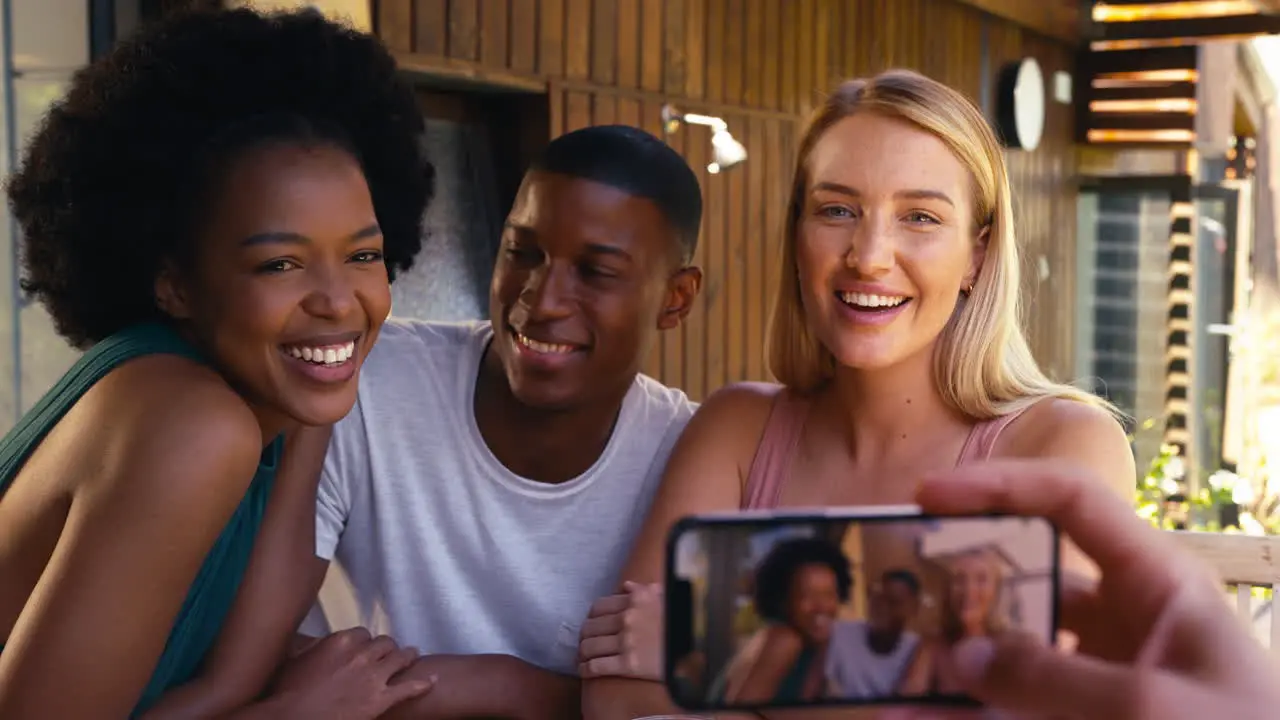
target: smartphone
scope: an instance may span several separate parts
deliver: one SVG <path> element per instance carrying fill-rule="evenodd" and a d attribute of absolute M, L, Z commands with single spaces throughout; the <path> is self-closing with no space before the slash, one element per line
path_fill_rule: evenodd
<path fill-rule="evenodd" d="M 672 700 L 689 711 L 745 711 L 794 707 L 905 704 L 976 706 L 958 687 L 950 648 L 963 637 L 1021 631 L 1054 641 L 1058 624 L 1059 546 L 1057 529 L 1043 518 L 1002 515 L 951 517 L 928 516 L 912 505 L 785 512 L 747 512 L 687 517 L 678 522 L 667 539 L 665 681 Z"/>

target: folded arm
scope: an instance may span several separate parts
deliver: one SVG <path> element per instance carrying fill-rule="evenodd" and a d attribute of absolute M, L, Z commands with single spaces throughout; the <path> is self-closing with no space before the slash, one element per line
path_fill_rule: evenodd
<path fill-rule="evenodd" d="M 438 679 L 433 692 L 401 704 L 382 716 L 384 720 L 440 720 L 462 718 L 502 718 L 512 720 L 563 720 L 579 717 L 579 683 L 577 678 L 536 667 L 512 656 L 491 654 L 487 655 L 427 655 L 400 674 L 392 683 L 436 675 Z"/>
<path fill-rule="evenodd" d="M 167 694 L 145 715 L 143 720 L 164 720 L 193 717 L 225 717 L 238 720 L 277 716 L 284 711 L 285 698 L 270 698 L 253 706 L 296 641 L 296 631 L 317 596 L 329 563 L 315 556 L 315 522 L 317 485 L 330 435 L 330 427 L 294 429 L 287 434 L 283 454 L 250 564 L 227 621 L 199 677 Z"/>

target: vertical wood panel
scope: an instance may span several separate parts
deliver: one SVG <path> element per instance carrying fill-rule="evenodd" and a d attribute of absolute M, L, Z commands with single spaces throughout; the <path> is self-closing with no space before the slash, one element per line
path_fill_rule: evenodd
<path fill-rule="evenodd" d="M 515 72 L 532 74 L 537 69 L 537 43 L 539 30 L 538 21 L 538 0 L 512 0 L 510 7 L 510 56 L 509 65 Z"/>
<path fill-rule="evenodd" d="M 685 84 L 684 93 L 687 98 L 701 99 L 705 94 L 705 77 L 707 33 L 705 24 L 707 0 L 686 0 L 685 11 Z"/>
<path fill-rule="evenodd" d="M 414 32 L 413 45 L 415 52 L 441 57 L 447 55 L 448 11 L 448 0 L 416 0 L 413 4 L 413 22 Z"/>
<path fill-rule="evenodd" d="M 539 0 L 539 71 L 545 75 L 556 77 L 563 74 L 564 64 L 564 31 L 565 27 L 564 10 L 565 0 Z"/>
<path fill-rule="evenodd" d="M 641 0 L 619 0 L 616 14 L 617 62 L 617 71 L 616 84 L 623 88 L 636 88 L 640 85 L 641 31 Z"/>
<path fill-rule="evenodd" d="M 592 16 L 591 45 L 591 66 L 590 73 L 592 81 L 606 85 L 614 85 L 617 78 L 618 4 L 618 0 L 595 0 Z"/>
<path fill-rule="evenodd" d="M 591 54 L 591 0 L 566 0 L 565 13 L 565 76 L 572 79 L 586 79 L 590 76 Z"/>
<path fill-rule="evenodd" d="M 797 73 L 796 88 L 798 111 L 802 116 L 808 116 L 813 108 L 818 87 L 813 62 L 815 52 L 813 39 L 816 34 L 816 4 L 818 0 L 798 0 L 799 10 L 796 45 L 797 59 Z"/>
<path fill-rule="evenodd" d="M 795 0 L 781 4 L 780 36 L 779 54 L 777 60 L 779 79 L 778 95 L 780 110 L 794 114 L 800 112 L 800 105 L 797 89 L 798 82 L 796 49 L 799 38 L 797 36 L 802 1 Z"/>
<path fill-rule="evenodd" d="M 782 71 L 781 53 L 782 13 L 782 3 L 766 2 L 763 23 L 763 44 L 757 51 L 762 51 L 762 103 L 765 108 L 779 109 L 779 82 Z"/>
<path fill-rule="evenodd" d="M 695 2 L 700 0 L 665 0 L 663 31 L 664 63 L 663 68 L 663 91 L 670 95 L 683 95 L 685 91 L 687 71 L 686 66 L 686 15 L 685 10 L 686 2 Z"/>
<path fill-rule="evenodd" d="M 663 86 L 664 18 L 664 3 L 659 0 L 644 0 L 641 7 L 641 88 L 651 91 L 661 91 Z"/>
<path fill-rule="evenodd" d="M 746 0 L 745 33 L 743 43 L 745 57 L 742 103 L 749 107 L 758 107 L 761 101 L 763 80 L 762 73 L 764 61 L 761 51 L 763 36 L 764 3 L 770 0 Z"/>
<path fill-rule="evenodd" d="M 450 0 L 448 14 L 449 39 L 448 48 L 449 55 L 456 58 L 473 61 L 480 60 L 479 23 L 480 0 Z"/>
<path fill-rule="evenodd" d="M 726 0 L 707 0 L 705 61 L 706 65 L 705 76 L 705 94 L 708 101 L 718 103 L 724 99 L 726 19 L 727 7 Z"/>
<path fill-rule="evenodd" d="M 743 104 L 743 87 L 746 51 L 744 47 L 746 25 L 745 20 L 746 0 L 727 0 L 727 13 L 725 20 L 724 58 L 723 63 L 724 85 L 723 97 L 725 105 L 736 105 Z"/>
<path fill-rule="evenodd" d="M 617 115 L 617 123 L 636 127 L 641 127 L 641 107 L 639 101 L 631 98 L 620 98 L 618 102 Z"/>
<path fill-rule="evenodd" d="M 618 106 L 616 97 L 610 94 L 599 93 L 592 95 L 593 103 L 593 108 L 592 125 L 611 125 L 617 123 Z"/>
<path fill-rule="evenodd" d="M 510 67 L 508 29 L 510 24 L 508 0 L 485 0 L 480 9 L 480 60 L 484 65 L 492 67 Z"/>
<path fill-rule="evenodd" d="M 728 263 L 722 274 L 723 288 L 722 295 L 726 313 L 726 380 L 751 378 L 747 361 L 746 304 L 748 300 L 746 281 L 748 259 L 744 239 L 747 234 L 746 190 L 748 175 L 747 168 L 741 167 L 725 174 L 727 179 L 725 210 L 727 234 L 723 242 L 724 252 L 728 257 Z M 739 120 L 734 124 L 740 134 L 739 140 L 750 149 L 754 147 L 748 123 Z"/>
<path fill-rule="evenodd" d="M 810 29 L 811 33 L 811 42 L 808 46 L 811 54 L 810 60 L 812 71 L 811 80 L 817 97 L 823 97 L 830 91 L 832 82 L 829 78 L 827 65 L 828 49 L 828 28 L 832 19 L 829 12 L 831 4 L 828 0 L 812 0 L 815 4 L 814 22 Z M 815 105 L 820 101 L 814 100 Z"/>
<path fill-rule="evenodd" d="M 413 11 L 412 0 L 381 0 L 377 5 L 376 23 L 378 34 L 390 50 L 397 52 L 411 52 L 413 48 Z"/>
<path fill-rule="evenodd" d="M 591 126 L 592 104 L 592 95 L 588 93 L 571 91 L 566 93 L 565 112 L 565 133 Z"/>
<path fill-rule="evenodd" d="M 763 310 L 768 292 L 763 282 L 762 251 L 763 242 L 762 231 L 766 220 L 765 209 L 765 189 L 768 183 L 768 174 L 775 171 L 769 164 L 769 154 L 766 149 L 777 137 L 769 138 L 766 133 L 767 122 L 752 117 L 748 123 L 748 148 L 758 159 L 746 166 L 746 232 L 742 239 L 746 274 L 745 301 L 745 346 L 747 377 L 763 378 Z"/>
<path fill-rule="evenodd" d="M 703 250 L 701 267 L 704 271 L 702 306 L 706 319 L 706 389 L 708 393 L 738 375 L 727 373 L 727 332 L 729 321 L 729 304 L 732 300 L 731 289 L 734 285 L 732 274 L 733 270 L 726 253 L 728 234 L 726 230 L 728 208 L 725 195 L 732 178 L 741 173 L 722 173 L 708 177 L 703 189 L 705 228 L 700 244 Z"/>

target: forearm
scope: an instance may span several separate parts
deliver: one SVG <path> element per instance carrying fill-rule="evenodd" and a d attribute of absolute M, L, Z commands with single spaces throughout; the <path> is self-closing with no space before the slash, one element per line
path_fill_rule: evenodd
<path fill-rule="evenodd" d="M 383 715 L 383 720 L 455 720 L 461 718 L 502 718 L 510 720 L 560 720 L 579 717 L 579 683 L 576 677 L 562 675 L 533 666 L 512 656 L 496 655 L 425 655 L 392 682 L 435 675 L 438 681 L 430 693 L 400 705 Z"/>
<path fill-rule="evenodd" d="M 209 683 L 196 680 L 167 693 L 158 703 L 141 716 L 141 720 L 185 720 L 195 718 L 220 718 L 224 720 L 276 720 L 289 717 L 289 698 L 274 696 L 231 710 L 240 704 L 221 693 Z"/>
<path fill-rule="evenodd" d="M 676 714 L 682 712 L 671 700 L 669 694 L 661 683 L 629 678 L 604 677 L 583 681 L 581 701 L 583 720 L 629 720 L 650 715 Z"/>

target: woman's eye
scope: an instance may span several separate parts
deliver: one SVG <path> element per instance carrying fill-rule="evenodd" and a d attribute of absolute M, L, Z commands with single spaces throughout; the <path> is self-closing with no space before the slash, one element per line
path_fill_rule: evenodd
<path fill-rule="evenodd" d="M 928 213 L 920 211 L 913 211 L 907 215 L 908 221 L 913 223 L 934 224 L 938 224 L 939 222 L 937 218 Z"/>
<path fill-rule="evenodd" d="M 854 217 L 854 212 L 849 208 L 842 206 L 824 206 L 817 211 L 820 216 L 836 219 L 846 219 Z"/>
<path fill-rule="evenodd" d="M 382 261 L 384 257 L 383 252 L 372 250 L 358 252 L 352 256 L 352 261 L 359 263 L 374 263 Z"/>

